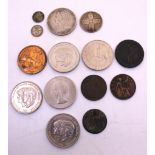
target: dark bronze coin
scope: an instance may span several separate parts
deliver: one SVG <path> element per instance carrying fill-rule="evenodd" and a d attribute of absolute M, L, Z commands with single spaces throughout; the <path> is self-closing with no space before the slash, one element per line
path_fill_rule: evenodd
<path fill-rule="evenodd" d="M 107 119 L 105 114 L 101 111 L 97 109 L 93 109 L 88 111 L 84 114 L 83 119 L 83 125 L 86 130 L 91 133 L 96 134 L 97 134 L 101 132 L 106 128 L 107 124 Z"/>
<path fill-rule="evenodd" d="M 123 66 L 128 68 L 132 68 L 137 66 L 143 61 L 144 55 L 144 51 L 141 45 L 137 42 L 133 40 L 125 40 L 121 42 L 120 42 L 118 46 L 116 47 L 115 56 L 119 64 Z"/>
<path fill-rule="evenodd" d="M 32 17 L 33 21 L 37 23 L 39 23 L 43 21 L 44 19 L 44 13 L 40 11 L 38 11 L 34 13 Z"/>
<path fill-rule="evenodd" d="M 87 77 L 83 80 L 83 81 L 81 85 L 81 90 L 83 95 L 89 100 L 95 101 L 100 99 L 105 95 L 107 88 L 107 87 L 106 83 L 104 79 L 97 75 L 91 75 Z"/>
<path fill-rule="evenodd" d="M 134 94 L 136 90 L 136 85 L 134 80 L 129 75 L 123 74 L 122 74 L 115 76 L 112 80 L 110 86 L 111 91 L 112 93 L 116 98 L 124 100 L 127 99 L 131 98 Z"/>

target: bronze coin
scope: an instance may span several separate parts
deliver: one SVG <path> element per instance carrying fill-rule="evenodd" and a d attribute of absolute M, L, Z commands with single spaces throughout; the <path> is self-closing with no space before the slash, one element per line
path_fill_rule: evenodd
<path fill-rule="evenodd" d="M 39 23 L 43 21 L 44 19 L 44 13 L 40 11 L 36 11 L 33 15 L 32 18 L 34 22 Z"/>
<path fill-rule="evenodd" d="M 134 80 L 129 75 L 123 74 L 122 74 L 115 76 L 112 80 L 110 86 L 111 91 L 112 93 L 116 98 L 124 100 L 127 99 L 131 98 L 134 94 L 136 90 L 136 85 Z"/>
<path fill-rule="evenodd" d="M 30 45 L 32 46 L 28 46 L 21 50 L 21 52 L 19 53 L 17 62 L 20 69 L 25 73 L 30 74 L 34 74 L 38 73 L 43 70 L 46 64 L 47 60 L 46 55 L 44 51 L 41 47 L 34 45 Z"/>

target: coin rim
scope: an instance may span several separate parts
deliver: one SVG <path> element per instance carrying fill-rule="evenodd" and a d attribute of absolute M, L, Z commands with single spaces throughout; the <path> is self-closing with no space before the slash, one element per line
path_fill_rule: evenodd
<path fill-rule="evenodd" d="M 42 26 L 40 25 L 34 25 L 33 27 L 32 25 L 31 31 L 31 35 L 34 37 L 39 37 L 43 34 L 43 30 L 44 31 Z M 38 26 L 40 27 L 42 31 L 41 32 L 38 36 L 34 35 L 33 30 L 34 26 L 35 27 Z"/>
<path fill-rule="evenodd" d="M 35 11 L 32 16 L 32 20 L 36 23 L 40 23 L 43 22 L 43 21 L 45 17 L 44 13 L 41 11 Z M 40 21 L 39 22 L 34 20 L 34 17 L 36 13 L 41 13 L 43 15 L 43 19 Z"/>

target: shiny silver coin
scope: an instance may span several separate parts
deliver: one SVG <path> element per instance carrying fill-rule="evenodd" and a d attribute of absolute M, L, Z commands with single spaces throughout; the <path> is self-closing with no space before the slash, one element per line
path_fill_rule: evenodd
<path fill-rule="evenodd" d="M 69 43 L 65 42 L 57 44 L 56 45 L 52 47 L 49 53 L 48 58 L 50 64 L 52 68 L 59 72 L 67 72 L 71 71 L 76 68 L 77 65 L 79 64 L 80 56 L 78 49 L 73 45 Z"/>
<path fill-rule="evenodd" d="M 31 34 L 35 37 L 38 37 L 42 35 L 43 33 L 43 27 L 39 25 L 34 25 L 36 26 L 33 26 L 31 30 Z"/>
<path fill-rule="evenodd" d="M 74 14 L 71 10 L 64 8 L 59 8 L 55 10 L 49 14 L 47 23 L 49 28 L 52 33 L 56 35 L 63 36 L 69 34 L 75 29 L 76 25 L 76 18 Z"/>
<path fill-rule="evenodd" d="M 15 109 L 17 111 L 20 113 L 27 114 L 31 113 L 37 110 L 40 106 L 42 102 L 43 97 L 40 87 L 35 84 L 31 82 L 26 81 L 21 83 L 20 83 L 17 85 L 15 87 L 12 92 L 11 97 L 11 101 L 12 105 Z"/>
<path fill-rule="evenodd" d="M 76 98 L 76 88 L 73 82 L 73 81 L 66 77 L 61 76 L 57 76 L 49 81 L 46 85 L 44 91 L 44 96 L 47 103 L 51 106 L 55 108 L 61 109 L 66 108 L 72 105 L 74 102 Z"/>
<path fill-rule="evenodd" d="M 80 133 L 80 128 L 79 124 L 76 119 L 72 116 L 68 114 L 59 114 L 55 116 L 48 122 L 48 124 L 46 130 L 47 137 L 50 143 L 57 147 L 62 148 L 68 148 L 75 144 L 77 141 L 79 137 Z"/>

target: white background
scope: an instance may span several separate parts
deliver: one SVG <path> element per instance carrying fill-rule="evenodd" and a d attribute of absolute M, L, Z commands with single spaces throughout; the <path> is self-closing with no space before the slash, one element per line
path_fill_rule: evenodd
<path fill-rule="evenodd" d="M 71 107 L 63 110 L 57 110 L 52 108 L 44 101 L 40 108 L 34 113 L 30 115 L 23 115 L 19 114 L 9 105 L 9 155 L 44 155 L 42 154 L 51 155 L 66 155 L 70 154 L 75 155 L 104 155 L 102 154 L 111 155 L 146 155 L 146 83 L 146 53 L 144 60 L 141 65 L 133 69 L 128 69 L 124 68 L 117 63 L 115 59 L 110 67 L 104 71 L 96 72 L 86 68 L 82 61 L 80 63 L 78 67 L 72 72 L 65 74 L 58 73 L 50 68 L 48 63 L 44 70 L 40 73 L 35 75 L 27 75 L 21 72 L 17 66 L 17 57 L 21 49 L 27 45 L 36 44 L 44 48 L 47 54 L 54 44 L 65 41 L 70 42 L 77 46 L 80 52 L 86 43 L 92 40 L 99 39 L 103 40 L 109 43 L 115 51 L 115 49 L 117 44 L 124 39 L 133 39 L 139 42 L 147 54 L 146 43 L 146 4 L 145 0 L 129 1 L 119 0 L 115 1 L 111 0 L 98 1 L 92 0 L 81 1 L 83 0 L 73 1 L 65 0 L 53 1 L 55 0 L 47 1 L 43 0 L 33 1 L 29 0 L 25 1 L 17 0 L 11 0 L 9 3 L 9 97 L 14 86 L 20 82 L 27 80 L 33 81 L 43 89 L 47 81 L 56 76 L 61 75 L 67 76 L 73 80 L 77 87 L 77 100 Z M 51 145 L 46 138 L 45 130 L 48 120 L 57 113 L 68 113 L 74 116 L 79 121 L 81 129 L 81 134 L 77 143 L 71 148 L 64 150 L 59 149 Z M 73 34 L 63 37 L 59 37 L 52 34 L 47 30 L 46 20 L 49 13 L 57 7 L 66 7 L 72 9 L 76 15 L 78 24 Z M 96 102 L 89 101 L 83 97 L 80 91 L 80 84 L 85 77 L 91 74 L 96 74 L 101 76 L 106 80 L 108 87 L 105 97 Z M 128 74 L 134 78 L 136 82 L 137 88 L 135 95 L 130 99 L 126 101 L 119 100 L 113 97 L 110 91 L 109 86 L 111 80 L 116 74 L 124 73 Z M 105 131 L 97 135 L 93 135 L 85 131 L 82 125 L 82 117 L 85 112 L 93 108 L 99 108 L 106 113 L 108 121 L 108 125 Z M 84 13 L 90 10 L 98 11 L 103 18 L 103 27 L 99 32 L 91 34 L 85 32 L 80 28 L 79 23 L 80 16 Z M 46 18 L 41 24 L 44 29 L 44 34 L 39 38 L 35 38 L 31 36 L 30 31 L 31 27 L 35 24 L 31 18 L 32 14 L 39 9 L 45 13 Z"/>

